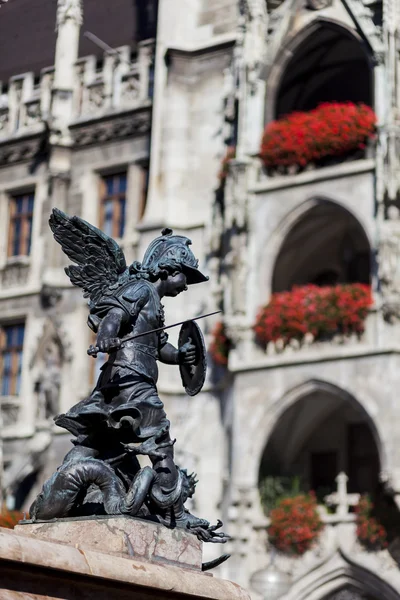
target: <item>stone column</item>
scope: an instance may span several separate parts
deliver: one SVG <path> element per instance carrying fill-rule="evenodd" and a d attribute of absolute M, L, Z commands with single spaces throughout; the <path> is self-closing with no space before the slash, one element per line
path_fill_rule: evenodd
<path fill-rule="evenodd" d="M 73 116 L 73 93 L 75 82 L 75 66 L 78 56 L 80 29 L 83 17 L 81 0 L 58 0 L 57 19 L 57 37 L 55 55 L 55 67 L 52 106 L 53 131 L 52 136 L 53 140 L 64 145 L 70 145 L 70 138 L 68 126 Z"/>
<path fill-rule="evenodd" d="M 58 0 L 56 28 L 57 34 L 55 53 L 54 76 L 50 114 L 50 139 L 51 149 L 49 161 L 48 182 L 48 198 L 44 204 L 44 211 L 45 218 L 42 225 L 42 233 L 44 237 L 46 248 L 46 267 L 44 271 L 44 278 L 54 281 L 57 277 L 56 273 L 65 261 L 60 249 L 54 247 L 51 233 L 47 225 L 47 219 L 52 207 L 57 207 L 66 211 L 70 184 L 71 150 L 72 141 L 69 126 L 74 117 L 73 110 L 74 88 L 77 84 L 76 63 L 78 57 L 80 29 L 83 19 L 82 4 L 81 0 Z"/>

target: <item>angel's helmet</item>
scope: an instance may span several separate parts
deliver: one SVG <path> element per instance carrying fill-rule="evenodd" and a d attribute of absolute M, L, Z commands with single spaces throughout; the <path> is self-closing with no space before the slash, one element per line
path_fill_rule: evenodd
<path fill-rule="evenodd" d="M 186 276 L 188 285 L 207 281 L 208 277 L 203 274 L 198 268 L 198 261 L 195 257 L 190 248 L 191 240 L 184 236 L 174 235 L 172 229 L 167 228 L 162 231 L 162 235 L 151 242 L 144 256 L 142 264 L 142 269 L 146 271 L 156 278 L 160 277 L 163 271 L 172 274 L 174 270 L 183 272 Z"/>

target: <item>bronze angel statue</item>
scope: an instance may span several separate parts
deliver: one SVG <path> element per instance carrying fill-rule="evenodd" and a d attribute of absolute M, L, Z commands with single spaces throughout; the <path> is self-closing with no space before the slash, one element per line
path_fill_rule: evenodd
<path fill-rule="evenodd" d="M 170 424 L 156 388 L 158 373 L 157 361 L 179 366 L 188 393 L 193 395 L 201 389 L 206 369 L 204 349 L 200 330 L 193 321 L 181 329 L 179 348 L 170 344 L 165 330 L 163 305 L 161 301 L 164 296 L 176 296 L 196 284 L 208 279 L 198 268 L 198 263 L 190 248 L 191 240 L 166 229 L 149 245 L 142 263 L 127 264 L 122 250 L 115 241 L 95 227 L 78 217 L 70 217 L 58 209 L 53 209 L 49 223 L 55 239 L 72 262 L 65 270 L 73 284 L 82 288 L 89 301 L 88 325 L 97 336 L 96 345 L 89 348 L 88 354 L 108 353 L 108 361 L 103 365 L 96 387 L 89 396 L 55 419 L 55 423 L 74 435 L 73 446 L 56 473 L 48 480 L 29 511 L 33 520 L 102 514 L 121 514 L 154 519 L 168 526 L 188 528 L 204 541 L 223 542 L 228 538 L 218 531 L 222 523 L 214 525 L 191 514 L 183 504 L 195 492 L 196 478 L 174 464 L 174 442 L 170 436 Z M 153 467 L 140 467 L 137 455 L 148 455 Z"/>

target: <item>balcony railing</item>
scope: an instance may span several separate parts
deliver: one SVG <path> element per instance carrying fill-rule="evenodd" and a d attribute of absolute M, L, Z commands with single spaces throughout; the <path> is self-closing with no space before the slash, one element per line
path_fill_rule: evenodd
<path fill-rule="evenodd" d="M 73 108 L 71 116 L 71 123 L 81 120 L 86 120 L 99 117 L 108 113 L 119 112 L 143 106 L 150 102 L 151 75 L 153 44 L 144 42 L 139 48 L 137 59 L 131 61 L 129 45 L 119 48 L 114 52 L 105 53 L 101 68 L 96 67 L 96 58 L 92 56 L 77 60 L 75 71 L 76 75 L 73 93 Z M 51 115 L 52 98 L 54 79 L 54 67 L 43 69 L 36 80 L 33 73 L 26 73 L 12 77 L 6 86 L 0 87 L 0 142 L 19 136 L 33 135 L 41 131 Z"/>
<path fill-rule="evenodd" d="M 102 68 L 96 68 L 96 60 L 94 56 L 81 59 L 76 63 L 76 86 L 74 92 L 74 119 L 96 118 L 113 111 L 120 111 L 137 108 L 150 101 L 150 90 L 152 54 L 152 45 L 144 44 L 140 47 L 137 61 L 130 62 L 130 50 L 129 46 L 118 48 L 116 53 L 105 53 Z"/>

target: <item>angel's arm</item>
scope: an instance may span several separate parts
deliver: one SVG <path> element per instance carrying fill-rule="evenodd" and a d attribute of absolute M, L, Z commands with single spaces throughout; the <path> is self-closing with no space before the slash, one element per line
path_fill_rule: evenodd
<path fill-rule="evenodd" d="M 175 348 L 172 344 L 166 342 L 163 346 L 159 348 L 159 361 L 165 364 L 179 364 L 179 350 Z"/>
<path fill-rule="evenodd" d="M 119 341 L 118 337 L 124 316 L 124 310 L 117 308 L 112 308 L 102 320 L 99 326 L 96 345 L 100 352 L 108 352 L 110 348 L 113 348 L 119 345 Z"/>
<path fill-rule="evenodd" d="M 178 349 L 168 342 L 159 349 L 159 359 L 161 363 L 168 364 L 194 364 L 196 359 L 196 350 L 194 346 L 189 342 L 185 344 Z"/>
<path fill-rule="evenodd" d="M 134 326 L 140 311 L 146 306 L 149 296 L 148 288 L 142 287 L 132 286 L 132 288 L 127 290 L 124 295 L 120 307 L 113 305 L 102 319 L 98 327 L 98 332 L 96 345 L 100 352 L 108 352 L 110 348 L 115 349 L 120 348 L 120 343 L 119 336 L 122 325 L 128 322 Z M 101 308 L 103 304 L 100 302 L 97 310 Z M 106 307 L 109 301 L 108 299 Z"/>

